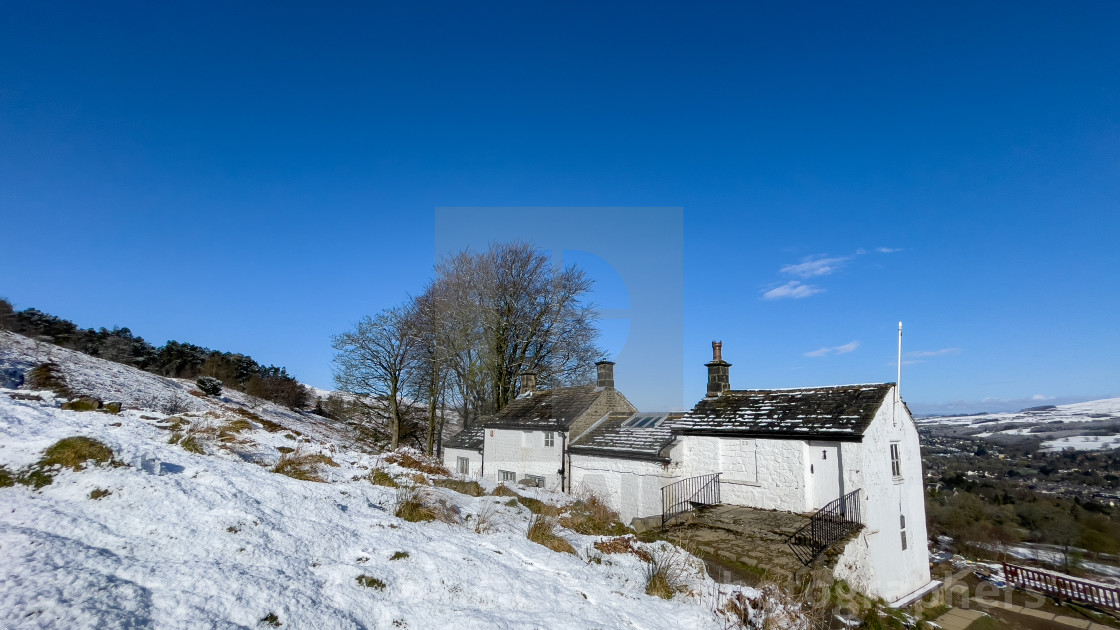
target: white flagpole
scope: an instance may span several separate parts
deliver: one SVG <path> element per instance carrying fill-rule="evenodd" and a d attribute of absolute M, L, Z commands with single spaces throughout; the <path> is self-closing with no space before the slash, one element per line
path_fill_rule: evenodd
<path fill-rule="evenodd" d="M 893 421 L 896 426 L 897 424 L 897 407 L 901 400 L 900 390 L 901 382 L 901 368 L 902 362 L 901 358 L 902 354 L 902 323 L 900 320 L 898 327 L 898 344 L 897 367 L 897 374 L 893 415 Z"/>

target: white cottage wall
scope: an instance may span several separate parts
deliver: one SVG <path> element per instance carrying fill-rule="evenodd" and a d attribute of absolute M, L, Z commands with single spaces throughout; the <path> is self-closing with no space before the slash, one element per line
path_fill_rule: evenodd
<path fill-rule="evenodd" d="M 806 456 L 806 445 L 805 441 L 698 436 L 680 436 L 679 445 L 673 449 L 672 460 L 682 462 L 679 478 L 683 478 L 721 472 L 721 499 L 724 503 L 769 509 L 802 512 L 809 510 L 811 501 Z"/>
<path fill-rule="evenodd" d="M 559 488 L 563 437 L 559 432 L 553 432 L 553 446 L 545 446 L 545 432 L 501 429 L 486 429 L 484 446 L 485 464 L 485 479 L 501 482 L 500 471 L 514 472 L 517 482 L 529 476 L 543 477 L 545 488 Z"/>
<path fill-rule="evenodd" d="M 571 453 L 572 492 L 578 494 L 589 491 L 597 494 L 606 501 L 609 506 L 619 512 L 622 522 L 629 523 L 632 519 L 662 514 L 661 497 L 661 488 L 680 478 L 680 464 L 665 464 L 653 461 L 593 456 Z"/>
<path fill-rule="evenodd" d="M 862 511 L 865 527 L 864 533 L 873 574 L 869 591 L 889 601 L 896 600 L 928 584 L 930 580 L 928 557 L 924 490 L 919 437 L 913 420 L 902 404 L 898 405 L 896 422 L 892 409 L 894 393 L 892 389 L 867 430 L 860 448 L 852 450 L 861 465 L 850 474 L 861 483 L 850 487 L 861 487 L 864 492 Z M 892 470 L 891 444 L 898 444 L 900 475 L 896 477 Z M 906 536 L 906 550 L 902 542 L 903 530 Z"/>
<path fill-rule="evenodd" d="M 458 458 L 468 458 L 469 471 L 465 474 L 469 476 L 481 476 L 483 464 L 482 454 L 475 450 L 450 448 L 444 447 L 443 462 L 445 467 L 454 474 L 460 474 L 458 467 Z"/>

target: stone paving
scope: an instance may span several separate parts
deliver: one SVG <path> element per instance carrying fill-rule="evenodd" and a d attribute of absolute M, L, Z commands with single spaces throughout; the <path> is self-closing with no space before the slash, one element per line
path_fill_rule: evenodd
<path fill-rule="evenodd" d="M 718 505 L 685 515 L 667 528 L 665 538 L 679 539 L 685 548 L 695 549 L 709 564 L 710 571 L 718 578 L 730 573 L 748 583 L 767 580 L 790 586 L 807 578 L 832 580 L 830 560 L 834 560 L 835 554 L 826 554 L 807 569 L 796 557 L 787 544 L 789 537 L 810 521 L 807 515 L 727 505 Z"/>

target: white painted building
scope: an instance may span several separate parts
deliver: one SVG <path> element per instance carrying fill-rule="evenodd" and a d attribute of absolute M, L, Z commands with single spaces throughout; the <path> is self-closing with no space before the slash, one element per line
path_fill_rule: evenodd
<path fill-rule="evenodd" d="M 484 423 L 482 454 L 484 476 L 496 480 L 543 480 L 543 485 L 578 492 L 585 489 L 600 493 L 625 520 L 663 515 L 662 489 L 671 484 L 718 473 L 721 503 L 809 514 L 843 499 L 844 510 L 858 509 L 863 528 L 845 545 L 834 573 L 860 591 L 899 602 L 931 585 L 927 553 L 923 479 L 918 436 L 913 419 L 891 383 L 771 390 L 730 390 L 729 365 L 721 359 L 721 344 L 713 344 L 714 356 L 708 367 L 708 394 L 687 413 L 640 413 L 613 388 L 612 364 L 600 365 L 600 386 L 524 393 L 495 419 Z M 557 432 L 551 445 L 543 437 L 549 431 Z"/>

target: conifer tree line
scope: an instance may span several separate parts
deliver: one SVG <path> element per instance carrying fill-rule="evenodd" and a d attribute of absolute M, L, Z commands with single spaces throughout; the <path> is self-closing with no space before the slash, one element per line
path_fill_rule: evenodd
<path fill-rule="evenodd" d="M 336 353 L 334 376 L 339 388 L 385 410 L 392 449 L 400 442 L 402 422 L 410 408 L 421 404 L 426 410 L 425 451 L 436 453 L 448 412 L 453 412 L 467 428 L 501 409 L 517 396 L 523 374 L 533 373 L 539 386 L 552 387 L 593 383 L 594 363 L 603 354 L 596 344 L 597 331 L 595 306 L 587 300 L 594 281 L 576 265 L 557 267 L 551 257 L 525 242 L 492 245 L 486 252 L 464 251 L 440 260 L 434 267 L 434 277 L 420 293 L 375 315 L 365 316 L 351 329 L 332 338 Z"/>
<path fill-rule="evenodd" d="M 220 351 L 172 340 L 157 348 L 125 327 L 82 329 L 71 321 L 31 308 L 16 312 L 9 301 L 0 297 L 0 328 L 35 339 L 104 359 L 131 366 L 162 376 L 177 378 L 215 377 L 226 386 L 296 409 L 307 407 L 310 397 L 308 390 L 282 367 L 260 365 L 248 355 Z"/>

